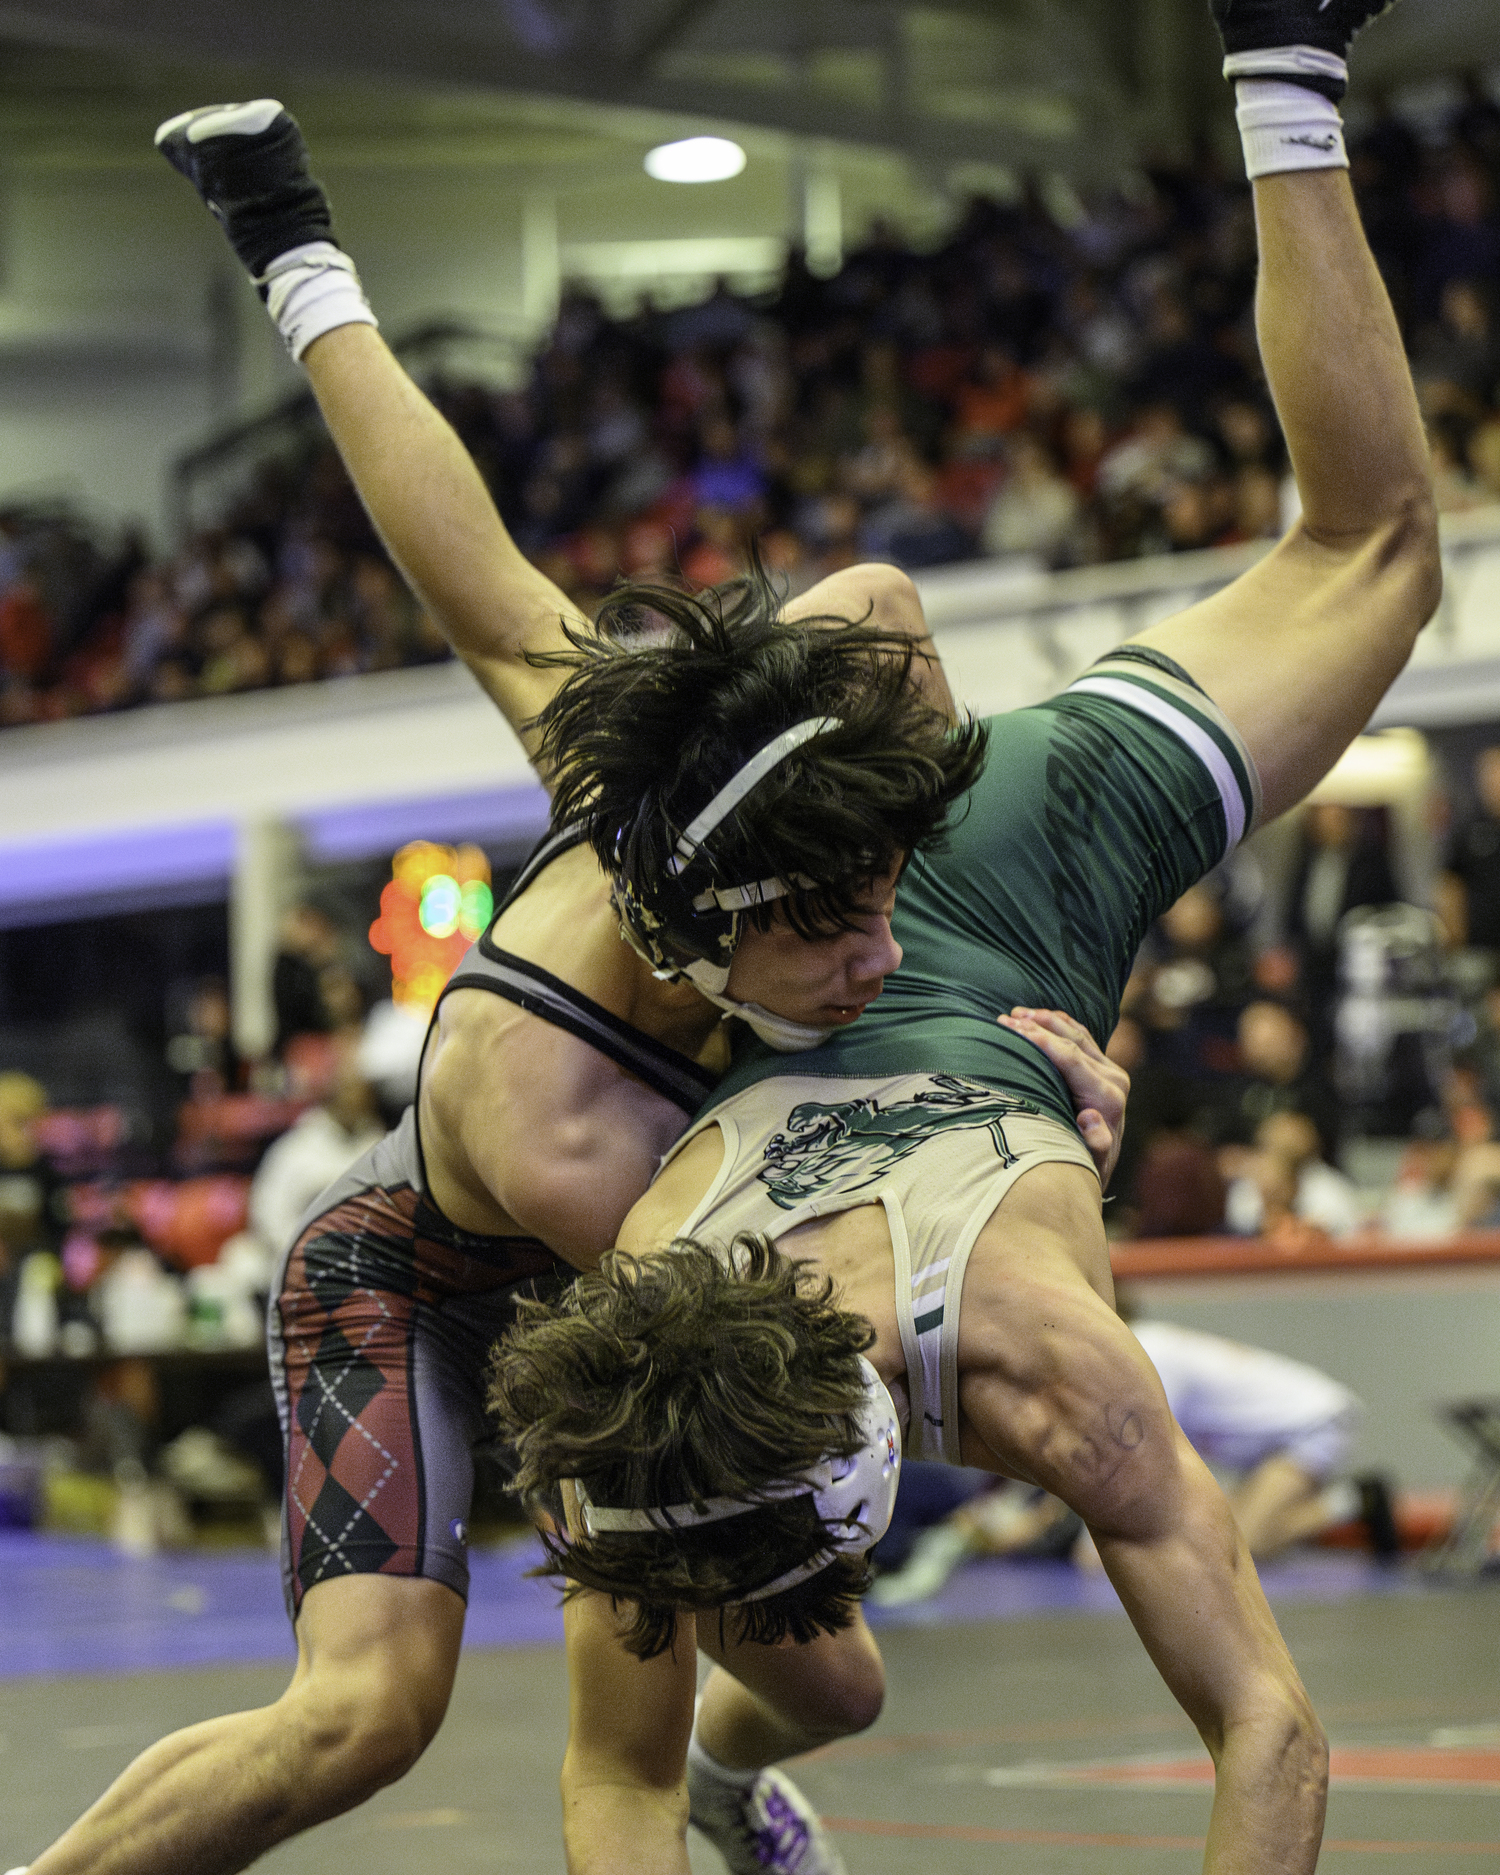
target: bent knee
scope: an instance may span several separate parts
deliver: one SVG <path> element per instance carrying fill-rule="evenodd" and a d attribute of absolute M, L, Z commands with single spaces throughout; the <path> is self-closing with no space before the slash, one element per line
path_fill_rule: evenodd
<path fill-rule="evenodd" d="M 295 1706 L 310 1775 L 368 1795 L 401 1778 L 412 1768 L 436 1734 L 446 1710 L 449 1682 L 438 1685 L 379 1661 L 336 1673 L 314 1674 L 287 1695 Z"/>
<path fill-rule="evenodd" d="M 872 1644 L 846 1653 L 834 1669 L 823 1674 L 817 1687 L 808 1694 L 798 1716 L 803 1725 L 827 1742 L 861 1733 L 875 1723 L 883 1708 L 886 1686 L 883 1662 Z"/>
<path fill-rule="evenodd" d="M 872 609 L 870 622 L 878 627 L 898 628 L 909 632 L 916 626 L 919 635 L 926 633 L 925 618 L 919 591 L 911 577 L 899 568 L 883 563 L 866 563 L 850 571 L 868 592 Z"/>

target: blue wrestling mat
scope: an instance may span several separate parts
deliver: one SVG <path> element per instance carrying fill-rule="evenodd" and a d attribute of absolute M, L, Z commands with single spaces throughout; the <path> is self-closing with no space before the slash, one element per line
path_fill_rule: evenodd
<path fill-rule="evenodd" d="M 0 1679 L 37 1675 L 127 1672 L 294 1659 L 295 1647 L 282 1599 L 279 1565 L 274 1557 L 254 1551 L 169 1553 L 141 1560 L 121 1556 L 104 1542 L 0 1531 Z M 562 1623 L 556 1588 L 524 1576 L 539 1556 L 535 1545 L 528 1543 L 474 1553 L 466 1643 L 484 1648 L 561 1643 Z"/>
<path fill-rule="evenodd" d="M 293 1659 L 295 1649 L 283 1606 L 278 1563 L 272 1556 L 251 1551 L 166 1554 L 142 1560 L 123 1557 L 102 1542 L 0 1531 L 0 1678 L 131 1672 Z M 867 1611 L 876 1630 L 1018 1619 L 1037 1615 L 1120 1611 L 1107 1579 L 1082 1575 L 1065 1562 L 977 1561 L 958 1571 L 940 1594 L 923 1603 Z M 476 1648 L 511 1648 L 561 1644 L 562 1624 L 556 1587 L 526 1576 L 540 1552 L 528 1541 L 474 1553 L 465 1644 Z M 1262 1577 L 1272 1603 L 1338 1602 L 1363 1596 L 1421 1594 L 1424 1587 L 1410 1571 L 1381 1569 L 1363 1558 L 1317 1553 L 1268 1567 Z"/>

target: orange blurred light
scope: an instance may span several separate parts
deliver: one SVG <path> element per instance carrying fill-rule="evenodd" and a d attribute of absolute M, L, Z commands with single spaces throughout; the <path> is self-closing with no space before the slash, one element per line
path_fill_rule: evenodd
<path fill-rule="evenodd" d="M 448 935 L 439 936 L 423 925 L 423 896 L 432 881 L 440 882 L 429 897 L 429 910 L 440 914 L 455 889 L 469 887 L 465 909 L 482 910 L 490 882 L 490 864 L 481 849 L 470 844 L 455 848 L 419 840 L 402 848 L 392 859 L 392 878 L 382 891 L 380 916 L 369 930 L 371 946 L 391 958 L 394 1002 L 430 1011 L 472 940 L 463 927 L 475 925 L 472 918 L 455 920 L 439 915 L 428 918 Z"/>

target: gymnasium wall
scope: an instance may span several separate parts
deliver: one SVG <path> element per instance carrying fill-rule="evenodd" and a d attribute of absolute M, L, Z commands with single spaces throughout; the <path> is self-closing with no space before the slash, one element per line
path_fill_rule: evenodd
<path fill-rule="evenodd" d="M 183 182 L 151 159 L 109 174 L 92 167 L 7 172 L 0 184 L 0 499 L 63 493 L 108 516 L 164 525 L 165 474 L 173 459 L 216 427 L 281 396 L 300 381 L 216 229 Z M 342 176 L 337 190 L 343 236 L 357 252 L 372 295 L 395 333 L 437 312 L 508 328 L 521 319 L 521 205 L 492 174 Z"/>

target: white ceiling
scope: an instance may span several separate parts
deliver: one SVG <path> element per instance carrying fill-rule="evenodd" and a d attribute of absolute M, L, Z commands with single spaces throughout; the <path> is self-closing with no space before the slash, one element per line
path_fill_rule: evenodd
<path fill-rule="evenodd" d="M 319 83 L 370 79 L 411 92 L 505 93 L 746 125 L 900 151 L 931 167 L 974 161 L 1066 172 L 1081 180 L 1106 175 L 1145 147 L 1177 144 L 1225 108 L 1205 0 L 853 0 L 446 0 L 440 5 L 394 0 L 262 0 L 236 6 L 193 0 L 12 0 L 0 13 L 0 101 L 93 102 L 105 122 L 127 97 L 191 66 Z M 1388 85 L 1479 61 L 1500 61 L 1500 11 L 1491 0 L 1410 0 L 1360 48 L 1363 82 Z"/>
<path fill-rule="evenodd" d="M 474 163 L 519 169 L 555 188 L 589 187 L 634 165 L 649 142 L 690 129 L 732 127 L 757 153 L 794 165 L 821 150 L 870 166 L 869 191 L 910 223 L 923 196 L 960 195 L 994 173 L 1057 172 L 1086 184 L 1109 180 L 1149 153 L 1187 150 L 1198 133 L 1226 127 L 1228 104 L 1205 0 L 718 0 L 315 0 L 253 0 L 0 0 L 0 160 L 27 165 L 147 165 L 152 159 L 141 129 L 189 101 L 273 89 L 294 100 L 323 163 Z M 1500 64 L 1500 7 L 1495 0 L 1408 0 L 1360 44 L 1355 79 L 1367 95 L 1474 64 Z"/>

